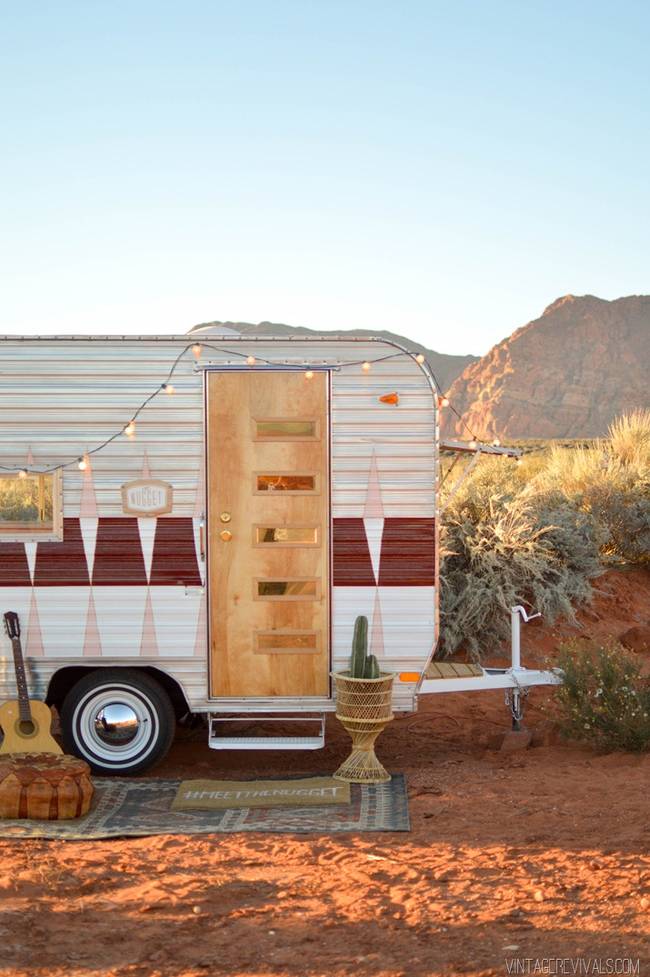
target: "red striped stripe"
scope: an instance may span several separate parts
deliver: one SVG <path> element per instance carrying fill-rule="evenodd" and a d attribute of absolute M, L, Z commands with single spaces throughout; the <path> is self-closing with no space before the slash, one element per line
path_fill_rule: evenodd
<path fill-rule="evenodd" d="M 79 519 L 67 518 L 63 522 L 63 540 L 59 542 L 41 542 L 37 547 L 34 580 L 35 586 L 88 586 L 90 581 L 80 528 Z"/>
<path fill-rule="evenodd" d="M 405 518 L 386 518 L 384 524 L 379 571 L 379 586 L 433 586 L 435 582 L 435 521 L 431 519 Z"/>
<path fill-rule="evenodd" d="M 333 578 L 333 585 L 346 587 L 363 586 L 375 586 L 376 582 L 372 566 L 363 519 L 359 518 L 338 518 L 333 520 L 332 556 Z"/>
<path fill-rule="evenodd" d="M 183 584 L 191 586 L 198 586 L 202 583 L 196 555 L 192 518 L 160 518 L 156 525 L 150 581 L 151 585 L 170 585 Z"/>
<path fill-rule="evenodd" d="M 8 587 L 31 586 L 31 582 L 24 544 L 19 542 L 0 543 L 0 587 Z"/>
<path fill-rule="evenodd" d="M 146 586 L 147 580 L 138 527 L 137 519 L 125 517 L 99 518 L 92 581 L 94 586 Z"/>

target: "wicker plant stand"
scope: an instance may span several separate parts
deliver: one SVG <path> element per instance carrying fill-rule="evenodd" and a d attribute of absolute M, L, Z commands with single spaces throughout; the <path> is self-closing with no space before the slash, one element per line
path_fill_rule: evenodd
<path fill-rule="evenodd" d="M 0 755 L 0 818 L 52 820 L 77 818 L 88 812 L 94 791 L 90 776 L 90 768 L 84 761 L 72 756 L 41 753 L 37 754 L 24 754 Z"/>
<path fill-rule="evenodd" d="M 352 750 L 349 756 L 333 775 L 337 779 L 353 783 L 382 783 L 390 781 L 391 777 L 377 758 L 375 751 L 375 741 L 392 719 L 392 694 L 393 674 L 383 673 L 378 679 L 356 679 L 345 673 L 334 673 L 334 677 L 337 693 L 337 703 L 336 716 L 352 739 Z"/>

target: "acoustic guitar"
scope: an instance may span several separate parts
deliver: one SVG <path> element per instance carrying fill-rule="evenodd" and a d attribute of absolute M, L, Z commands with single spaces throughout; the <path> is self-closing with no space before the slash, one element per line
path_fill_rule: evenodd
<path fill-rule="evenodd" d="M 6 612 L 4 616 L 5 628 L 12 644 L 18 697 L 18 701 L 9 701 L 0 705 L 0 723 L 4 736 L 0 749 L 0 754 L 17 753 L 45 753 L 60 754 L 64 752 L 51 736 L 51 712 L 49 707 L 41 701 L 30 701 L 28 693 L 20 636 L 20 626 L 18 614 L 14 612 Z"/>

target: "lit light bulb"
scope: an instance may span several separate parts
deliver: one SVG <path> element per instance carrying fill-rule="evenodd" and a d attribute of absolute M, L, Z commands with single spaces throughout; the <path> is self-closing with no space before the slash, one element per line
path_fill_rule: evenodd
<path fill-rule="evenodd" d="M 495 447 L 499 447 L 501 444 L 500 440 L 497 438 L 495 438 L 492 443 L 493 446 Z"/>
<path fill-rule="evenodd" d="M 304 375 L 306 379 L 312 379 L 314 375 L 314 373 L 311 369 L 307 369 Z"/>
<path fill-rule="evenodd" d="M 84 471 L 88 468 L 88 461 L 86 456 L 83 456 L 83 457 L 79 459 L 78 466 L 79 470 Z"/>
<path fill-rule="evenodd" d="M 126 436 L 132 438 L 135 434 L 136 426 L 134 420 L 130 420 L 124 429 L 124 433 Z"/>
<path fill-rule="evenodd" d="M 365 372 L 369 372 L 371 368 L 371 366 L 370 362 L 366 361 L 362 364 L 362 370 Z"/>
<path fill-rule="evenodd" d="M 162 384 L 162 388 L 166 393 L 170 395 L 174 393 L 175 389 L 173 385 L 172 384 L 167 382 Z"/>
<path fill-rule="evenodd" d="M 249 355 L 246 359 L 246 361 L 247 365 L 251 366 L 255 365 L 256 361 L 255 357 L 253 355 Z"/>
<path fill-rule="evenodd" d="M 24 469 L 22 469 L 18 471 L 18 477 L 22 479 L 27 477 L 27 471 Z"/>
<path fill-rule="evenodd" d="M 192 346 L 192 350 L 193 354 L 197 360 L 200 358 L 202 349 L 201 345 L 197 343 L 198 344 L 196 344 Z"/>
<path fill-rule="evenodd" d="M 478 446 L 476 441 L 472 439 L 469 443 L 469 448 L 472 450 L 476 450 Z"/>
<path fill-rule="evenodd" d="M 418 353 L 415 357 L 416 362 L 421 365 L 425 362 L 425 357 L 422 353 Z"/>
<path fill-rule="evenodd" d="M 439 407 L 448 407 L 450 402 L 449 403 L 449 399 L 445 396 L 443 396 L 438 398 Z"/>

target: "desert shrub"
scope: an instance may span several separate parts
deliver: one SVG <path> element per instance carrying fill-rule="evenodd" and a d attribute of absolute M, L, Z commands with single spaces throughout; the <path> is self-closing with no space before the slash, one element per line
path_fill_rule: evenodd
<path fill-rule="evenodd" d="M 607 562 L 650 563 L 650 411 L 636 411 L 615 421 L 610 428 L 608 438 L 596 443 L 593 447 L 576 449 L 552 448 L 545 465 L 534 479 L 539 490 L 554 490 L 561 493 L 582 511 L 590 513 L 599 527 L 601 556 Z"/>
<path fill-rule="evenodd" d="M 561 613 L 572 619 L 574 605 L 588 599 L 591 593 L 590 580 L 601 571 L 598 549 L 599 539 L 594 519 L 556 491 L 532 491 L 519 467 L 502 458 L 483 463 L 449 502 L 443 516 L 441 576 L 441 654 L 450 654 L 462 644 L 475 658 L 494 649 L 509 636 L 509 609 L 516 604 L 535 607 L 550 622 Z"/>
<path fill-rule="evenodd" d="M 558 688 L 556 696 L 557 719 L 560 729 L 567 737 L 589 742 L 602 749 L 610 750 L 617 749 L 638 751 L 650 749 L 650 688 L 647 680 L 642 677 L 638 663 L 617 644 L 600 645 L 586 642 L 571 642 L 561 646 L 557 664 L 564 670 L 564 684 Z"/>
<path fill-rule="evenodd" d="M 650 411 L 636 411 L 612 423 L 607 439 L 570 446 L 555 445 L 525 457 L 521 466 L 502 458 L 483 458 L 453 496 L 443 497 L 441 581 L 441 656 L 448 655 L 462 645 L 476 658 L 493 649 L 509 636 L 509 609 L 518 602 L 540 611 L 548 623 L 560 614 L 574 620 L 574 607 L 591 597 L 591 580 L 601 572 L 603 562 L 650 563 Z M 455 484 L 458 472 L 452 471 L 445 481 L 446 491 Z"/>

